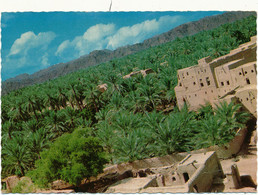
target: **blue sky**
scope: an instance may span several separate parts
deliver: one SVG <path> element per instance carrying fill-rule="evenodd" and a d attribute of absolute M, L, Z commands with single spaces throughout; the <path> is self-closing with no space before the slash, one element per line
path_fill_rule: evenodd
<path fill-rule="evenodd" d="M 2 62 L 1 77 L 2 81 L 16 76 L 23 73 L 31 74 L 35 72 L 55 64 L 72 60 L 89 53 L 94 50 L 107 49 L 113 50 L 119 47 L 133 44 L 141 42 L 148 38 L 160 34 L 186 22 L 195 21 L 206 16 L 221 14 L 222 12 L 211 11 L 209 12 L 201 11 L 203 12 L 3 12 L 1 15 L 1 39 L 2 43 L 1 54 Z"/>

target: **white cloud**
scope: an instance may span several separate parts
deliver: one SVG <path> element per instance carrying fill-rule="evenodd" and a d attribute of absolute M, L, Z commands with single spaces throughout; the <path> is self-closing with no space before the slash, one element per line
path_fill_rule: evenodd
<path fill-rule="evenodd" d="M 89 53 L 94 50 L 106 49 L 115 49 L 122 46 L 141 42 L 148 38 L 171 29 L 180 23 L 181 19 L 180 16 L 163 16 L 158 19 L 148 20 L 141 23 L 136 24 L 132 26 L 125 26 L 118 29 L 116 28 L 115 24 L 97 24 L 87 29 L 83 35 L 75 37 L 72 41 L 66 40 L 61 43 L 56 51 L 55 55 L 60 57 L 66 60 L 70 60 Z"/>
<path fill-rule="evenodd" d="M 34 34 L 34 32 L 30 31 L 29 32 L 23 33 L 20 38 L 16 39 L 13 44 L 11 48 L 8 56 L 17 55 L 17 54 L 26 55 L 29 50 L 34 48 L 41 47 L 46 48 L 49 44 L 55 37 L 56 36 L 55 33 L 51 32 L 44 32 L 40 33 L 37 35 Z"/>
<path fill-rule="evenodd" d="M 72 43 L 68 40 L 67 40 L 63 42 L 58 46 L 58 47 L 56 52 L 55 55 L 59 55 L 60 54 L 68 47 L 70 47 L 68 46 Z"/>
<path fill-rule="evenodd" d="M 50 66 L 48 58 L 49 56 L 47 52 L 42 56 L 41 61 L 41 62 L 44 67 L 47 67 L 49 64 Z"/>
<path fill-rule="evenodd" d="M 111 35 L 115 32 L 115 25 L 113 24 L 98 24 L 89 28 L 82 36 L 78 36 L 73 39 L 72 41 L 66 40 L 64 41 L 59 45 L 55 55 L 60 57 L 67 58 L 67 54 L 69 53 L 69 54 L 68 58 L 72 59 L 88 53 L 92 51 L 92 50 L 103 49 L 103 47 L 107 44 L 107 40 L 105 41 L 106 38 Z"/>
<path fill-rule="evenodd" d="M 85 33 L 84 32 L 83 39 L 88 41 L 93 42 L 100 40 L 109 35 L 113 34 L 115 30 L 115 25 L 113 24 L 106 24 L 108 25 L 102 24 L 97 24 L 97 25 L 90 27 Z"/>
<path fill-rule="evenodd" d="M 168 30 L 172 28 L 171 25 L 177 22 L 180 18 L 179 16 L 164 16 L 159 18 L 159 20 L 154 19 L 152 20 L 148 20 L 138 24 L 136 24 L 130 27 L 130 26 L 120 28 L 117 32 L 117 33 L 110 37 L 109 38 L 109 42 L 107 47 L 111 49 L 115 49 L 118 47 L 125 45 L 138 43 L 142 41 L 147 38 L 149 38 L 155 34 L 156 33 L 160 33 L 161 29 L 161 28 L 165 28 L 162 26 L 168 26 Z"/>
<path fill-rule="evenodd" d="M 36 35 L 34 32 L 30 31 L 22 34 L 19 38 L 14 41 L 8 54 L 3 59 L 2 64 L 3 70 L 2 68 L 3 73 L 7 73 L 7 75 L 14 76 L 22 70 L 26 70 L 26 72 L 31 73 L 39 69 L 47 67 L 49 64 L 49 45 L 53 40 L 57 36 L 52 32 L 42 32 Z"/>

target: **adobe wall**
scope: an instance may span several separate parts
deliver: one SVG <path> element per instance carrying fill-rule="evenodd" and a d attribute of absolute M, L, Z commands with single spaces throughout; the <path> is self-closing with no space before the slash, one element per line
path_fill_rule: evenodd
<path fill-rule="evenodd" d="M 182 174 L 186 173 L 188 170 L 191 166 L 193 174 L 191 174 L 189 179 L 186 184 L 188 187 L 188 192 L 208 192 L 210 189 L 212 185 L 214 178 L 218 177 L 223 178 L 224 174 L 220 163 L 215 152 L 210 152 L 202 154 L 196 155 L 195 155 L 180 166 L 178 167 L 178 171 Z"/>
<path fill-rule="evenodd" d="M 204 58 L 199 60 L 197 65 L 190 67 L 184 69 L 178 70 L 178 84 L 175 88 L 177 103 L 180 110 L 186 102 L 189 106 L 189 110 L 196 110 L 207 102 L 210 102 L 213 106 L 220 99 L 225 97 L 231 93 L 235 93 L 234 90 L 239 87 L 244 87 L 252 85 L 257 85 L 256 76 L 257 76 L 256 61 L 256 36 L 251 38 L 251 41 L 242 45 L 240 45 L 238 49 L 233 50 L 228 54 L 213 60 L 209 57 Z M 251 104 L 243 101 L 243 105 L 245 102 L 250 112 L 256 116 L 254 113 L 256 109 L 256 96 L 253 96 Z M 246 96 L 247 92 L 239 94 L 237 98 L 244 99 L 240 97 Z M 250 108 L 254 105 L 253 109 Z M 227 97 L 226 101 L 229 100 Z"/>

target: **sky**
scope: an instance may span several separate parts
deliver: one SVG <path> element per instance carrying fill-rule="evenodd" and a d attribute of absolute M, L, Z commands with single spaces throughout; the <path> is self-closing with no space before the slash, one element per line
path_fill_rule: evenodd
<path fill-rule="evenodd" d="M 16 76 L 20 74 L 26 73 L 30 74 L 58 63 L 65 62 L 78 58 L 83 55 L 89 54 L 91 51 L 105 49 L 114 50 L 119 47 L 142 42 L 147 39 L 159 34 L 166 32 L 184 23 L 198 20 L 204 17 L 224 13 L 216 11 L 192 11 L 184 12 L 154 11 L 150 12 L 1 12 L 1 67 L 1 77 L 2 81 Z"/>

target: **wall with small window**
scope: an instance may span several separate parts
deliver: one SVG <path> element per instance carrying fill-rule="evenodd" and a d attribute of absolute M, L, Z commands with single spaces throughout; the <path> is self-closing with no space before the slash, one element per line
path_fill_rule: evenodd
<path fill-rule="evenodd" d="M 251 89 L 241 90 L 236 93 L 236 96 L 241 103 L 242 103 L 244 107 L 250 111 L 253 115 L 257 117 L 256 109 L 257 105 L 257 91 L 255 87 L 255 86 Z"/>
<path fill-rule="evenodd" d="M 215 72 L 217 83 L 218 88 L 227 88 L 226 91 L 228 88 L 232 88 L 233 90 L 234 85 L 232 79 L 231 73 L 228 67 L 226 66 L 215 67 Z"/>
<path fill-rule="evenodd" d="M 257 75 L 256 66 L 256 62 L 250 62 L 252 63 L 245 64 L 241 66 L 231 70 L 232 74 L 232 77 L 235 84 L 235 86 L 244 86 L 253 85 L 257 85 Z"/>

